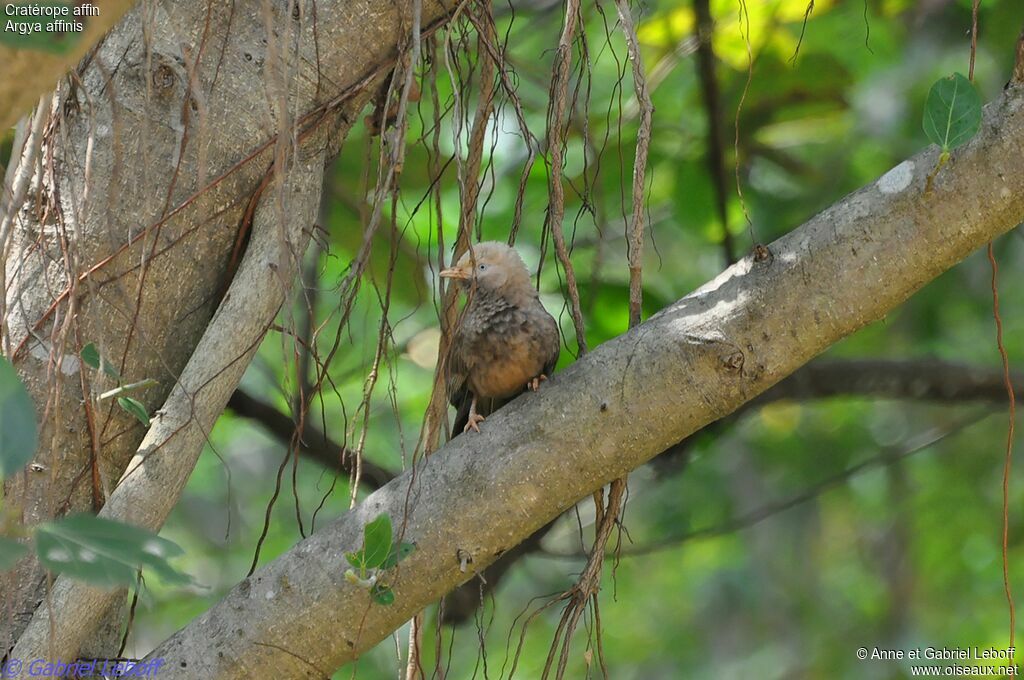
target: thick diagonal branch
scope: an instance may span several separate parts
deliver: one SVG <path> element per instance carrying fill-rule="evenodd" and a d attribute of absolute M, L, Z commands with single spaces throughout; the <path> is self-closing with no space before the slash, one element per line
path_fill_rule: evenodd
<path fill-rule="evenodd" d="M 322 152 L 294 163 L 290 172 L 281 176 L 275 194 L 287 197 L 292 217 L 289 225 L 280 225 L 273 201 L 267 201 L 257 212 L 253 243 L 228 293 L 180 378 L 142 442 L 134 459 L 100 514 L 155 530 L 159 528 L 175 505 L 212 428 L 286 296 L 289 283 L 299 267 L 293 252 L 301 252 L 316 215 L 325 157 Z M 101 624 L 109 608 L 125 597 L 123 591 L 98 588 L 62 576 L 37 611 L 12 652 L 12 658 L 75 657 L 89 631 Z"/>
<path fill-rule="evenodd" d="M 525 395 L 491 417 L 482 434 L 457 437 L 427 460 L 371 495 L 359 506 L 239 584 L 219 604 L 153 651 L 152 657 L 165 659 L 168 678 L 305 677 L 311 666 L 329 671 L 357 657 L 426 605 L 471 577 L 581 498 L 631 470 L 685 436 L 731 412 L 786 377 L 837 340 L 884 316 L 932 279 L 1024 218 L 1024 176 L 1017 171 L 1024 149 L 1024 110 L 1018 88 L 987 108 L 981 133 L 952 156 L 925 195 L 925 176 L 936 163 L 939 151 L 932 147 L 849 196 L 774 243 L 767 258 L 745 258 L 712 281 L 628 333 L 597 348 L 534 394 Z M 392 607 L 374 605 L 366 591 L 344 579 L 345 553 L 361 546 L 363 525 L 383 511 L 405 522 L 405 537 L 419 547 L 390 579 L 397 599 Z M 462 572 L 459 559 L 472 556 L 472 569 Z"/>

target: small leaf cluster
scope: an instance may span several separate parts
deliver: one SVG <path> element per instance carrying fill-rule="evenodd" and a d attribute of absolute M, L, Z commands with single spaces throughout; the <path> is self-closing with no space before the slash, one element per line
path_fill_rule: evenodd
<path fill-rule="evenodd" d="M 169 565 L 167 559 L 183 554 L 182 549 L 174 543 L 141 528 L 86 513 L 79 513 L 39 526 L 34 529 L 34 543 L 41 564 L 54 573 L 59 573 L 103 587 L 114 587 L 133 583 L 140 568 L 151 569 L 169 584 L 187 584 L 192 580 Z M 0 572 L 9 569 L 30 549 L 28 545 L 0 535 Z"/>
<path fill-rule="evenodd" d="M 393 604 L 395 596 L 391 588 L 380 580 L 383 573 L 393 568 L 415 550 L 416 544 L 393 539 L 391 518 L 387 513 L 383 513 L 365 525 L 363 547 L 358 551 L 345 553 L 346 559 L 352 568 L 346 570 L 345 576 L 348 581 L 370 590 L 371 598 L 379 604 L 387 606 Z"/>
<path fill-rule="evenodd" d="M 122 393 L 134 388 L 151 384 L 151 381 L 143 381 L 134 385 L 124 385 L 122 378 L 116 368 L 100 354 L 94 343 L 90 342 L 84 346 L 80 352 L 80 356 L 84 364 L 95 370 L 101 370 L 107 375 L 118 382 L 119 390 L 115 390 L 116 393 Z M 139 401 L 131 397 L 118 395 L 116 401 L 121 408 L 141 422 L 146 427 L 150 427 L 150 418 L 145 406 Z M 115 396 L 112 392 L 111 396 Z"/>
<path fill-rule="evenodd" d="M 170 584 L 187 584 L 192 580 L 169 565 L 168 559 L 184 553 L 179 546 L 145 529 L 85 513 L 71 515 L 18 533 L 7 522 L 8 512 L 0 515 L 0 572 L 9 570 L 34 547 L 41 564 L 51 571 L 103 587 L 112 587 L 132 584 L 141 568 L 149 569 Z M 0 481 L 21 471 L 34 455 L 38 440 L 36 414 L 31 398 L 10 362 L 0 355 Z M 83 362 L 95 368 L 106 365 L 90 343 L 81 351 Z"/>

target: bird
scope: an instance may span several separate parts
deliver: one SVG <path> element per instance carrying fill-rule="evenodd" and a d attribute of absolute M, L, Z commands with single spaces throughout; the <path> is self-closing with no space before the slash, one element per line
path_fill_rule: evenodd
<path fill-rule="evenodd" d="M 449 401 L 457 410 L 452 437 L 471 430 L 480 433 L 479 423 L 495 410 L 526 390 L 536 391 L 554 370 L 561 349 L 558 324 L 541 302 L 537 290 L 531 285 L 529 272 L 517 251 L 503 242 L 489 241 L 476 244 L 460 258 L 455 265 L 441 271 L 440 276 L 457 282 L 469 298 L 460 321 L 453 335 L 446 370 L 446 384 Z"/>

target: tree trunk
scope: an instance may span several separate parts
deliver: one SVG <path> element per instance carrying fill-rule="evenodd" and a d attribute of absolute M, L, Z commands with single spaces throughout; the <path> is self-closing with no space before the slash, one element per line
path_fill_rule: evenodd
<path fill-rule="evenodd" d="M 407 45 L 414 2 L 380 3 L 370 0 L 305 3 L 215 0 L 208 2 L 143 2 L 133 9 L 81 65 L 74 86 L 60 88 L 37 146 L 27 145 L 22 177 L 30 180 L 28 195 L 5 236 L 5 273 L 0 293 L 4 354 L 12 357 L 37 406 L 43 425 L 34 465 L 5 484 L 6 500 L 27 527 L 74 510 L 98 510 L 117 483 L 147 430 L 110 401 L 97 403 L 86 397 L 113 386 L 112 381 L 80 365 L 78 352 L 91 341 L 129 383 L 152 377 L 160 384 L 136 395 L 152 414 L 178 384 L 192 398 L 203 389 L 202 403 L 149 451 L 183 468 L 182 485 L 192 467 L 185 450 L 198 455 L 206 435 L 277 309 L 252 318 L 261 331 L 249 338 L 237 328 L 222 328 L 218 340 L 230 349 L 229 358 L 185 390 L 181 375 L 229 284 L 229 262 L 250 201 L 261 198 L 255 220 L 274 225 L 290 256 L 273 264 L 280 288 L 286 287 L 314 222 L 323 169 L 378 82 L 392 70 L 401 45 Z M 5 652 L 18 639 L 43 596 L 46 575 L 34 559 L 26 558 L 0 583 L 0 645 Z M 158 528 L 167 514 L 147 507 L 126 507 L 126 520 Z M 430 30 L 447 16 L 440 2 L 424 2 L 421 25 Z M 178 490 L 170 486 L 166 494 L 172 505 Z"/>

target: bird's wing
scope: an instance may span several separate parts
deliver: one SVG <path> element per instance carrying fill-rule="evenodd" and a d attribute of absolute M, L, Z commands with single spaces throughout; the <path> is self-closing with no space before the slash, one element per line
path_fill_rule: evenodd
<path fill-rule="evenodd" d="M 542 307 L 543 313 L 546 318 L 543 323 L 543 328 L 541 342 L 542 355 L 545 356 L 543 374 L 549 377 L 552 375 L 560 354 L 560 349 L 561 343 L 558 325 L 555 319 Z"/>
<path fill-rule="evenodd" d="M 468 392 L 467 380 L 469 371 L 466 361 L 466 351 L 461 333 L 456 332 L 449 350 L 446 365 L 446 373 L 445 377 L 446 391 L 450 404 L 458 408 L 465 399 Z"/>
<path fill-rule="evenodd" d="M 450 404 L 456 408 L 456 414 L 450 438 L 460 435 L 467 424 L 472 397 L 468 385 L 468 370 L 464 345 L 460 332 L 456 331 L 449 351 L 445 374 L 447 396 Z"/>

